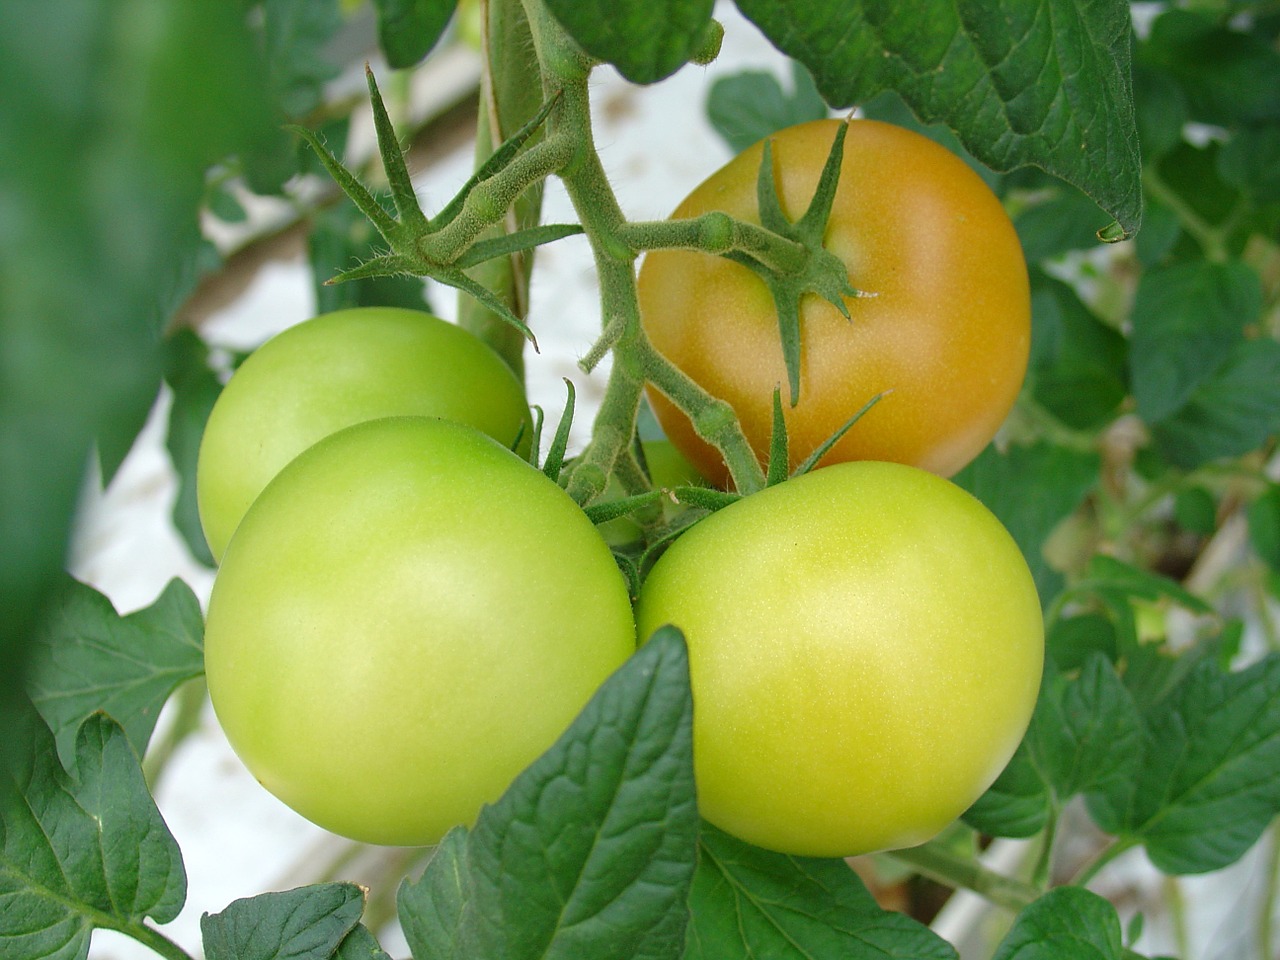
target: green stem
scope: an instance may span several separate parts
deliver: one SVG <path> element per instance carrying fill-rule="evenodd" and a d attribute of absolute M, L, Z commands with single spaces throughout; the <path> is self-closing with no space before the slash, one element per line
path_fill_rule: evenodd
<path fill-rule="evenodd" d="M 917 847 L 889 852 L 885 855 L 912 868 L 921 874 L 954 889 L 967 888 L 984 897 L 993 903 L 1014 911 L 1020 911 L 1038 898 L 1041 893 L 1034 887 L 992 870 L 971 859 L 960 856 L 943 846 L 930 842 Z"/>
<path fill-rule="evenodd" d="M 124 925 L 112 922 L 100 921 L 95 925 L 103 929 L 111 929 L 128 936 L 167 960 L 193 960 L 192 956 L 175 942 L 153 928 L 144 924 Z"/>
<path fill-rule="evenodd" d="M 1050 888 L 1052 860 L 1060 814 L 1056 801 L 1051 809 L 1048 821 L 1040 839 L 1041 844 L 1031 876 L 1032 882 L 1039 890 L 1046 891 Z"/>
<path fill-rule="evenodd" d="M 1270 834 L 1270 847 L 1265 868 L 1265 889 L 1260 908 L 1258 923 L 1258 934 L 1259 956 L 1262 960 L 1269 960 L 1272 956 L 1271 947 L 1274 937 L 1274 929 L 1273 912 L 1280 897 L 1280 829 L 1277 829 L 1277 822 L 1273 822 Z"/>
<path fill-rule="evenodd" d="M 695 218 L 664 221 L 629 222 L 619 225 L 619 238 L 634 250 L 679 249 L 698 250 L 713 254 L 737 252 L 746 254 L 772 270 L 784 275 L 798 273 L 807 263 L 809 255 L 804 246 L 756 224 L 734 218 L 722 212 L 711 212 Z"/>
<path fill-rule="evenodd" d="M 603 325 L 613 343 L 614 362 L 588 446 L 574 462 L 564 480 L 567 491 L 580 505 L 589 503 L 602 492 L 617 461 L 631 441 L 644 385 L 651 378 L 679 404 L 692 400 L 695 427 L 718 402 L 657 354 L 648 343 L 640 324 L 635 265 L 636 251 L 627 240 L 626 220 L 595 149 L 592 134 L 588 80 L 591 63 L 538 0 L 525 0 L 525 7 L 543 75 L 545 96 L 559 93 L 559 100 L 548 118 L 546 144 L 571 144 L 572 155 L 557 170 L 591 244 L 600 286 Z M 745 493 L 763 486 L 763 474 L 735 417 L 729 427 L 723 427 L 715 416 L 714 442 L 722 450 L 738 488 Z"/>
<path fill-rule="evenodd" d="M 201 716 L 206 699 L 207 686 L 202 675 L 182 685 L 175 694 L 176 712 L 164 738 L 153 742 L 143 761 L 144 776 L 150 790 L 154 794 L 168 763 L 183 741 L 199 728 Z"/>
<path fill-rule="evenodd" d="M 1129 838 L 1121 838 L 1113 841 L 1108 845 L 1090 862 L 1085 865 L 1071 881 L 1072 885 L 1085 886 L 1090 882 L 1100 873 L 1102 869 L 1120 856 L 1137 845 L 1137 841 Z"/>

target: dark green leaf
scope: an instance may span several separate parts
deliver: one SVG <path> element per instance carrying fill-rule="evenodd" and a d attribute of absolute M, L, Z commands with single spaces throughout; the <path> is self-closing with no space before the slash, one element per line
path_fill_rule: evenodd
<path fill-rule="evenodd" d="M 1240 124 L 1277 122 L 1280 118 L 1280 55 L 1266 39 L 1222 24 L 1215 14 L 1173 9 L 1156 18 L 1147 40 L 1137 47 L 1138 60 L 1174 78 L 1184 93 L 1192 119 L 1228 127 Z"/>
<path fill-rule="evenodd" d="M 1250 539 L 1255 551 L 1273 570 L 1280 571 L 1280 485 L 1270 484 L 1265 492 L 1250 505 L 1247 516 Z"/>
<path fill-rule="evenodd" d="M 1263 295 L 1259 278 L 1251 268 L 1240 262 L 1219 263 L 1190 261 L 1150 270 L 1143 275 L 1133 304 L 1130 363 L 1133 391 L 1139 415 L 1148 423 L 1157 424 L 1182 408 L 1201 384 L 1212 378 L 1240 342 L 1246 326 L 1257 321 L 1262 311 Z"/>
<path fill-rule="evenodd" d="M 1030 368 L 1035 400 L 1065 424 L 1078 429 L 1098 428 L 1111 420 L 1127 395 L 1127 345 L 1123 336 L 1097 319 L 1068 284 L 1038 273 L 1033 275 L 1032 299 L 1033 341 Z"/>
<path fill-rule="evenodd" d="M 819 957 L 839 957 L 843 960 L 873 960 L 910 957 L 916 960 L 956 960 L 956 950 L 927 928 L 902 914 L 881 910 L 845 861 L 784 856 L 745 844 L 709 825 L 704 825 L 695 880 L 690 900 L 692 914 L 684 960 L 723 960 L 730 957 L 767 957 L 773 960 L 802 960 Z"/>
<path fill-rule="evenodd" d="M 188 275 L 207 168 L 216 161 L 281 137 L 271 125 L 260 71 L 240 6 L 212 0 L 143 0 L 129 5 L 46 0 L 28 4 L 0 30 L 0 191 L 4 199 L 0 225 L 0 503 L 0 604 L 5 624 L 0 637 L 0 725 L 17 689 L 23 655 L 43 601 L 60 578 L 70 524 L 95 438 L 106 437 L 115 457 L 156 400 L 162 372 L 161 330 L 168 318 L 172 293 Z"/>
<path fill-rule="evenodd" d="M 1231 865 L 1249 849 L 1280 810 L 1280 656 L 1273 654 L 1244 670 L 1230 674 L 1212 659 L 1201 659 L 1165 697 L 1145 707 L 1142 769 L 1137 779 L 1115 781 L 1088 797 L 1090 810 L 1103 830 L 1141 840 L 1151 861 L 1166 874 L 1202 873 Z"/>
<path fill-rule="evenodd" d="M 210 960 L 330 960 L 357 927 L 364 908 L 365 895 L 361 888 L 352 883 L 324 883 L 234 901 L 218 914 L 203 914 L 201 928 L 206 957 Z M 353 960 L 355 955 L 342 954 L 340 960 Z"/>
<path fill-rule="evenodd" d="M 194 557 L 207 566 L 214 567 L 214 561 L 205 539 L 199 517 L 196 488 L 196 473 L 200 443 L 208 417 L 222 389 L 221 381 L 209 364 L 209 349 L 195 332 L 183 327 L 166 339 L 166 379 L 172 391 L 166 439 L 166 446 L 179 481 L 178 493 L 172 511 L 174 524 Z"/>
<path fill-rule="evenodd" d="M 1218 170 L 1224 180 L 1259 203 L 1280 203 L 1280 125 L 1241 129 L 1222 147 L 1218 157 Z"/>
<path fill-rule="evenodd" d="M 1003 453 L 992 445 L 952 479 L 976 496 L 1000 519 L 1019 545 L 1035 578 L 1042 602 L 1046 603 L 1058 593 L 1062 582 L 1061 574 L 1051 568 L 1043 553 L 1043 546 L 1049 535 L 1063 519 L 1073 512 L 1097 481 L 1101 462 L 1095 454 L 1076 451 L 1041 442 L 1031 446 L 1013 446 Z"/>
<path fill-rule="evenodd" d="M 1218 527 L 1218 505 L 1212 494 L 1202 487 L 1192 487 L 1179 492 L 1175 499 L 1174 510 L 1175 519 L 1180 527 L 1189 532 L 1204 536 L 1212 535 Z"/>
<path fill-rule="evenodd" d="M 1004 0 L 986 3 L 931 0 L 910 5 L 843 0 L 737 0 L 738 7 L 784 52 L 808 66 L 825 101 L 838 108 L 858 104 L 885 90 L 896 90 L 924 122 L 946 121 L 976 158 L 1000 171 L 1033 162 L 1095 198 L 1130 234 L 1136 231 L 1141 218 L 1140 166 L 1130 79 L 1130 10 L 1124 0 L 1100 0 L 1083 9 L 1073 0 Z"/>
<path fill-rule="evenodd" d="M 1064 619 L 1058 619 L 1049 627 L 1046 639 L 1047 652 L 1060 670 L 1068 671 L 1081 667 L 1092 654 L 1099 653 L 1114 661 L 1117 657 L 1116 631 L 1114 625 L 1106 615 L 1099 613 L 1086 613 Z"/>
<path fill-rule="evenodd" d="M 1141 265 L 1149 268 L 1161 263 L 1174 247 L 1182 233 L 1182 223 L 1175 210 L 1160 202 L 1149 198 L 1145 208 L 1143 229 L 1134 242 L 1138 259 Z"/>
<path fill-rule="evenodd" d="M 457 5 L 457 0 L 373 0 L 378 14 L 378 31 L 379 43 L 391 68 L 405 68 L 414 66 L 428 54 L 446 28 Z"/>
<path fill-rule="evenodd" d="M 1124 953 L 1120 922 L 1114 906 L 1100 896 L 1082 888 L 1068 886 L 1051 891 L 1023 910 L 998 948 L 992 960 L 1122 960 Z"/>
<path fill-rule="evenodd" d="M 589 55 L 614 66 L 626 79 L 639 84 L 650 84 L 666 78 L 692 59 L 703 45 L 706 33 L 710 29 L 714 0 L 547 0 L 547 6 L 568 32 Z"/>
<path fill-rule="evenodd" d="M 1035 766 L 1025 740 L 992 785 L 963 815 L 964 822 L 981 832 L 995 837 L 1024 838 L 1031 837 L 1043 830 L 1052 815 L 1052 800 L 1046 781 Z"/>
<path fill-rule="evenodd" d="M 358 924 L 342 941 L 337 951 L 333 956 L 333 960 L 391 960 L 390 956 L 383 950 L 371 932 L 362 924 Z"/>
<path fill-rule="evenodd" d="M 339 69 L 326 55 L 325 48 L 341 26 L 340 0 L 263 0 L 261 29 L 267 72 L 267 87 L 279 112 L 289 119 L 302 119 L 322 102 L 324 85 L 338 75 Z"/>
<path fill-rule="evenodd" d="M 786 127 L 828 116 L 828 110 L 807 70 L 800 63 L 793 62 L 792 80 L 793 90 L 789 93 L 784 91 L 775 74 L 767 71 L 746 71 L 718 79 L 712 84 L 707 103 L 708 119 L 733 152 L 738 153 L 762 139 Z"/>
<path fill-rule="evenodd" d="M 1098 206 L 1078 189 L 1061 181 L 1051 181 L 1037 193 L 1036 201 L 1020 209 L 1014 221 L 1028 263 L 1035 264 L 1060 256 L 1071 251 L 1097 246 Z"/>
<path fill-rule="evenodd" d="M 1136 115 L 1142 153 L 1145 160 L 1161 157 L 1182 141 L 1184 128 L 1189 120 L 1189 113 L 1185 95 L 1176 80 L 1163 70 L 1148 66 L 1139 59 L 1133 66 L 1134 95 L 1137 108 Z"/>
<path fill-rule="evenodd" d="M 0 937 L 6 960 L 73 960 L 85 957 L 94 927 L 105 925 L 128 932 L 141 927 L 148 916 L 161 924 L 175 919 L 186 897 L 186 879 L 179 850 L 148 793 L 137 757 L 120 727 L 101 713 L 84 721 L 75 740 L 75 764 L 69 772 L 62 768 L 50 733 L 32 710 L 5 733 L 25 748 L 14 764 L 12 783 L 0 792 Z"/>
<path fill-rule="evenodd" d="M 183 582 L 173 579 L 153 605 L 120 618 L 107 598 L 85 584 L 69 580 L 34 646 L 28 683 L 31 699 L 55 734 L 64 763 L 71 763 L 77 732 L 86 718 L 102 710 L 121 724 L 135 752 L 143 755 L 163 704 L 176 686 L 203 673 L 203 619 L 197 598 Z"/>
<path fill-rule="evenodd" d="M 585 960 L 610 957 L 651 960 L 678 956 L 687 921 L 686 900 L 693 873 L 698 827 L 692 768 L 691 700 L 685 646 L 680 632 L 664 627 L 603 685 L 567 732 L 516 780 L 496 805 L 483 809 L 470 835 L 453 833 L 419 881 L 401 886 L 400 905 L 417 960 Z"/>
<path fill-rule="evenodd" d="M 1280 343 L 1270 339 L 1240 342 L 1212 379 L 1202 384 L 1183 408 L 1174 416 L 1155 425 L 1153 433 L 1160 451 L 1169 462 L 1180 467 L 1191 469 L 1216 459 L 1239 456 L 1260 447 L 1280 430 Z"/>

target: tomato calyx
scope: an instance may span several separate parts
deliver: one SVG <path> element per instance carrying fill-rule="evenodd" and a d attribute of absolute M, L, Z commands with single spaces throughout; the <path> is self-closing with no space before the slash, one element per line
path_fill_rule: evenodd
<path fill-rule="evenodd" d="M 813 196 L 806 211 L 795 221 L 789 220 L 782 208 L 776 185 L 770 141 L 765 140 L 757 182 L 757 200 L 761 226 L 801 246 L 806 253 L 794 269 L 786 270 L 768 265 L 746 253 L 733 250 L 722 255 L 753 270 L 764 282 L 770 291 L 777 311 L 780 336 L 788 377 L 790 403 L 793 407 L 799 402 L 800 380 L 800 303 L 805 295 L 816 294 L 836 307 L 847 320 L 852 318 L 844 298 L 875 295 L 853 287 L 843 261 L 824 247 L 824 239 L 839 179 L 847 122 L 839 126 Z"/>
<path fill-rule="evenodd" d="M 397 216 L 390 214 L 353 173 L 332 155 L 315 133 L 300 126 L 290 127 L 310 146 L 335 182 L 379 231 L 390 250 L 326 281 L 328 285 L 354 279 L 389 276 L 427 276 L 467 293 L 522 334 L 537 349 L 537 342 L 531 330 L 499 297 L 465 273 L 466 269 L 488 260 L 505 257 L 584 232 L 579 224 L 545 224 L 478 241 L 484 229 L 503 220 L 512 203 L 528 187 L 570 163 L 576 149 L 567 137 L 547 138 L 525 149 L 557 103 L 560 95 L 552 95 L 526 124 L 498 147 L 436 216 L 428 218 L 417 201 L 405 158 L 371 70 L 365 67 L 380 153 Z"/>

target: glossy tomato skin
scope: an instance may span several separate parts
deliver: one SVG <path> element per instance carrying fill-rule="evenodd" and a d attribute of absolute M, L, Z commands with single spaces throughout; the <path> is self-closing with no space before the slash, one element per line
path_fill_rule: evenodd
<path fill-rule="evenodd" d="M 260 491 L 283 466 L 315 442 L 344 427 L 374 418 L 402 415 L 438 416 L 471 425 L 510 447 L 520 436 L 527 451 L 532 421 L 520 382 L 494 351 L 468 331 L 429 314 L 400 308 L 366 307 L 327 313 L 286 329 L 259 348 L 238 368 L 215 404 L 202 439 L 197 472 L 197 495 L 202 525 L 214 558 L 220 558 L 238 522 Z"/>
<path fill-rule="evenodd" d="M 872 296 L 845 299 L 852 321 L 817 296 L 805 296 L 801 306 L 800 403 L 791 409 L 774 303 L 763 281 L 743 265 L 699 252 L 668 250 L 647 253 L 638 279 L 643 326 L 656 348 L 710 393 L 733 406 L 759 459 L 768 456 L 774 387 L 782 386 L 793 469 L 877 393 L 891 392 L 851 430 L 823 462 L 867 459 L 900 462 L 949 476 L 969 462 L 993 437 L 1015 400 L 1025 375 L 1030 343 L 1030 300 L 1026 267 L 1019 240 L 998 199 L 963 161 L 923 136 L 878 121 L 854 120 L 848 124 L 841 175 L 824 244 L 847 265 L 853 286 Z M 796 219 L 808 205 L 841 120 L 822 120 L 787 128 L 771 138 L 779 197 L 789 218 Z M 763 147 L 757 143 L 715 173 L 677 206 L 672 218 L 694 217 L 717 209 L 757 223 L 756 183 Z M 728 474 L 718 453 L 695 434 L 689 421 L 659 392 L 649 390 L 654 411 L 670 439 L 712 481 L 724 485 Z"/>
<path fill-rule="evenodd" d="M 408 846 L 433 843 L 455 824 L 468 823 L 562 733 L 602 681 L 635 650 L 634 627 L 627 587 L 608 549 L 586 516 L 554 482 L 488 437 L 464 426 L 431 418 L 388 418 L 352 426 L 325 439 L 288 464 L 255 501 L 230 544 L 214 584 L 207 616 L 205 655 L 210 698 L 229 741 L 248 769 L 269 791 L 307 818 L 338 834 L 373 843 Z"/>
<path fill-rule="evenodd" d="M 685 533 L 658 561 L 641 589 L 636 619 L 642 639 L 667 622 L 680 627 L 687 636 L 694 701 L 694 755 L 700 811 L 709 821 L 742 839 L 783 853 L 810 856 L 847 856 L 921 844 L 959 816 L 995 779 L 1021 740 L 1035 704 L 1043 662 L 1042 616 L 1033 580 L 1016 545 L 993 515 L 968 493 L 931 473 L 895 463 L 859 462 L 834 465 L 766 489 L 717 512 Z"/>

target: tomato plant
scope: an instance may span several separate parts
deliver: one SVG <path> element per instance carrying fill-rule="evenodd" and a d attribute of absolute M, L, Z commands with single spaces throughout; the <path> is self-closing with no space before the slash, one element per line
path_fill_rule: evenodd
<path fill-rule="evenodd" d="M 634 650 L 634 628 L 625 584 L 603 541 L 572 500 L 536 469 L 469 427 L 430 418 L 388 418 L 357 425 L 330 436 L 288 465 L 251 506 L 225 555 L 210 600 L 205 636 L 209 694 L 227 737 L 253 774 L 273 793 L 305 816 L 338 833 L 381 844 L 433 844 L 452 826 L 468 822 L 560 734 L 596 688 Z"/>
<path fill-rule="evenodd" d="M 951 475 L 975 457 L 1002 424 L 1023 383 L 1030 344 L 1030 300 L 1026 268 L 1019 240 L 999 200 L 964 161 L 917 133 L 879 122 L 860 120 L 848 124 L 840 178 L 824 243 L 848 268 L 851 283 L 865 296 L 845 298 L 848 319 L 832 304 L 812 295 L 801 301 L 802 351 L 798 403 L 784 405 L 793 469 L 877 394 L 887 394 L 824 458 L 824 464 L 854 459 L 891 460 Z M 647 254 L 638 278 L 642 324 L 654 346 L 708 392 L 732 406 L 759 459 L 768 457 L 775 390 L 788 384 L 774 300 L 765 282 L 743 263 L 686 250 L 654 250 Z M 795 219 L 813 194 L 840 121 L 820 120 L 783 129 L 770 138 L 776 187 L 784 212 Z M 758 142 L 715 172 L 675 208 L 672 218 L 691 218 L 719 210 L 758 223 L 757 181 L 764 145 Z M 710 479 L 722 485 L 728 480 L 722 456 L 695 433 L 692 423 L 661 392 L 650 389 L 649 398 L 668 437 Z"/>
<path fill-rule="evenodd" d="M 212 410 L 201 441 L 197 478 L 200 518 L 213 556 L 219 559 L 245 511 L 268 482 L 289 461 L 321 438 L 360 421 L 395 415 L 435 415 L 474 426 L 506 445 L 528 449 L 532 430 L 522 384 L 489 347 L 462 328 L 423 312 L 387 307 L 359 307 L 323 315 L 288 328 L 257 349 L 235 372 Z"/>
<path fill-rule="evenodd" d="M 777 851 L 806 856 L 847 856 L 923 843 L 962 814 L 1001 772 L 1024 733 L 1040 686 L 1044 632 L 1035 585 L 1020 552 L 1001 524 L 971 495 L 925 470 L 881 462 L 858 462 L 820 469 L 743 499 L 697 524 L 661 556 L 642 588 L 636 611 L 640 636 L 672 623 L 687 635 L 694 706 L 694 756 L 700 809 L 707 819 L 740 838 Z"/>

